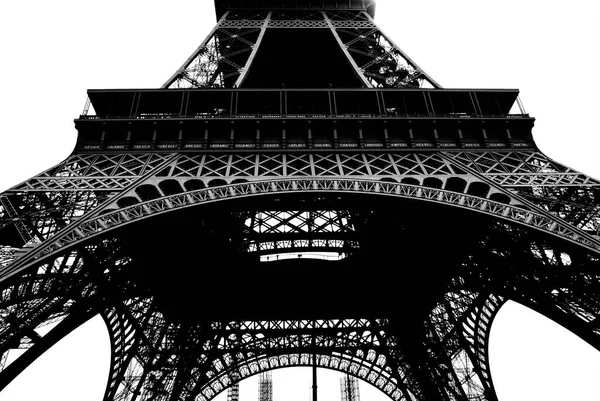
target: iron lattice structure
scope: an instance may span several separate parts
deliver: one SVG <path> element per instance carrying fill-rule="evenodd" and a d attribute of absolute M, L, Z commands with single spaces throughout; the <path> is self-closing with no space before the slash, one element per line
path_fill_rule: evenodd
<path fill-rule="evenodd" d="M 239 401 L 239 378 L 237 374 L 233 374 L 232 376 L 233 376 L 231 380 L 233 384 L 228 388 L 227 393 L 227 401 Z"/>
<path fill-rule="evenodd" d="M 532 140 L 533 117 L 516 110 L 518 90 L 442 89 L 395 45 L 373 22 L 373 0 L 290 1 L 273 8 L 268 2 L 216 1 L 218 25 L 206 40 L 160 90 L 91 90 L 87 93 L 95 114 L 84 113 L 75 121 L 79 135 L 74 153 L 65 161 L 0 195 L 0 387 L 4 387 L 42 353 L 93 315 L 102 315 L 111 339 L 111 367 L 104 400 L 208 400 L 247 377 L 281 367 L 316 366 L 337 370 L 368 382 L 395 400 L 496 400 L 488 356 L 489 329 L 498 310 L 509 298 L 546 315 L 600 350 L 599 302 L 600 222 L 600 183 L 544 156 Z M 264 289 L 265 276 L 273 283 Z"/>
<path fill-rule="evenodd" d="M 258 389 L 258 401 L 273 401 L 273 384 L 271 372 L 267 371 L 268 372 L 261 372 L 259 376 Z"/>
<path fill-rule="evenodd" d="M 341 401 L 360 401 L 359 384 L 357 378 L 348 374 L 346 376 L 340 379 Z"/>

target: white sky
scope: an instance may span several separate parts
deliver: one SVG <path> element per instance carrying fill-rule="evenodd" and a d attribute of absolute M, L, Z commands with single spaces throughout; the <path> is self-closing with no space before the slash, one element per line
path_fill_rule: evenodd
<path fill-rule="evenodd" d="M 105 0 L 101 2 L 67 0 L 0 2 L 0 192 L 63 160 L 71 153 L 76 137 L 73 121 L 83 109 L 87 88 L 150 88 L 162 85 L 198 45 L 215 23 L 211 0 Z M 416 62 L 442 86 L 450 88 L 519 88 L 526 110 L 537 119 L 533 134 L 538 145 L 550 158 L 600 179 L 600 126 L 597 121 L 600 108 L 600 17 L 593 0 L 549 1 L 544 2 L 505 0 L 501 2 L 422 0 L 418 1 L 378 0 L 376 23 Z M 513 303 L 502 309 L 492 330 L 491 356 L 493 373 L 500 401 L 600 400 L 600 354 L 555 324 Z M 107 337 L 98 318 L 70 335 L 0 394 L 0 401 L 35 400 L 101 400 L 108 361 Z M 295 388 L 285 379 L 283 370 L 274 372 L 275 401 L 308 401 L 310 380 L 297 378 Z M 320 377 L 320 400 L 340 400 L 338 374 L 333 378 Z M 258 393 L 255 384 L 242 385 L 242 401 L 254 400 Z M 362 401 L 379 401 L 375 395 L 369 397 L 365 385 L 361 385 Z M 334 390 L 327 396 L 326 383 Z M 300 371 L 292 371 L 292 376 L 301 377 Z"/>

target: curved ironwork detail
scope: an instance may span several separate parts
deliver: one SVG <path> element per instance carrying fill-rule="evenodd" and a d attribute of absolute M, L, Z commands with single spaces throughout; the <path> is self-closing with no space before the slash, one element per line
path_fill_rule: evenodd
<path fill-rule="evenodd" d="M 411 371 L 412 367 L 400 351 L 401 347 L 387 320 L 346 319 L 314 321 L 233 321 L 225 324 L 213 323 L 208 329 L 212 334 L 204 335 L 206 343 L 189 348 L 198 338 L 198 332 L 187 329 L 163 326 L 163 338 L 155 344 L 154 361 L 142 357 L 142 346 L 135 352 L 137 360 L 131 358 L 115 399 L 128 399 L 132 396 L 142 395 L 142 399 L 165 399 L 175 384 L 179 364 L 184 356 L 177 352 L 185 352 L 187 359 L 192 352 L 195 368 L 185 374 L 187 384 L 181 383 L 180 397 L 199 400 L 209 400 L 233 384 L 233 378 L 238 381 L 267 370 L 297 366 L 310 366 L 314 354 L 318 366 L 353 375 L 371 384 L 395 400 L 408 400 L 421 399 L 425 394 Z M 484 297 L 464 292 L 460 294 L 450 292 L 440 304 L 451 305 L 452 311 L 443 318 L 439 306 L 433 311 L 429 323 L 436 333 L 427 343 L 433 349 L 438 344 L 436 360 L 447 358 L 446 373 L 453 379 L 447 383 L 444 391 L 467 400 L 494 399 L 485 346 L 488 340 L 491 321 L 502 302 L 496 297 Z M 132 313 L 140 318 L 146 316 L 151 303 L 147 299 L 143 313 Z M 163 351 L 170 355 L 159 359 L 161 344 Z M 172 346 L 178 337 L 181 348 Z M 106 399 L 113 399 L 109 392 Z"/>
<path fill-rule="evenodd" d="M 395 400 L 414 400 L 421 391 L 415 379 L 411 379 L 410 365 L 402 363 L 402 356 L 397 353 L 398 341 L 385 334 L 387 321 L 370 321 L 363 319 L 328 321 L 300 321 L 230 322 L 225 325 L 210 325 L 213 330 L 212 339 L 207 342 L 208 347 L 201 347 L 206 351 L 197 356 L 196 367 L 189 372 L 188 383 L 182 385 L 182 397 L 208 401 L 232 384 L 232 376 L 239 380 L 267 370 L 296 366 L 310 366 L 314 354 L 318 366 L 351 374 L 371 384 Z M 131 360 L 119 394 L 115 399 L 128 399 L 133 394 L 153 394 L 151 398 L 162 399 L 173 386 L 173 380 L 181 355 L 174 355 L 151 367 L 138 361 Z M 467 389 L 471 395 L 468 399 L 473 399 L 474 389 L 479 390 L 478 397 L 484 396 L 484 390 L 473 383 L 473 371 L 459 370 L 454 374 L 454 391 L 465 395 Z M 453 364 L 460 352 L 469 352 L 459 347 L 446 348 Z M 156 374 L 159 370 L 164 377 L 171 377 L 170 384 L 162 383 L 161 389 L 157 388 Z M 446 320 L 445 324 L 455 325 L 450 331 L 453 336 L 461 333 L 459 323 Z M 463 317 L 469 318 L 476 313 L 477 307 L 467 306 Z M 489 377 L 480 376 L 489 386 Z M 489 325 L 481 328 L 488 335 Z M 466 390 L 455 390 L 459 384 Z M 452 371 L 454 365 L 448 365 L 448 372 Z M 484 369 L 490 370 L 486 359 Z M 392 369 L 395 363 L 399 371 Z M 431 322 L 436 326 L 442 322 Z M 477 297 L 473 297 L 467 301 L 473 301 Z M 455 302 L 461 297 L 454 297 Z M 464 367 L 457 365 L 457 370 Z"/>
<path fill-rule="evenodd" d="M 103 234 L 111 230 L 154 215 L 190 206 L 239 197 L 290 192 L 298 193 L 305 192 L 365 193 L 414 199 L 453 206 L 496 217 L 514 223 L 533 228 L 580 245 L 585 248 L 596 252 L 600 251 L 600 244 L 598 240 L 566 223 L 561 223 L 535 211 L 524 209 L 520 207 L 470 195 L 434 188 L 429 188 L 400 183 L 381 182 L 368 180 L 304 179 L 287 179 L 236 184 L 193 191 L 152 200 L 92 218 L 79 224 L 71 231 L 63 236 L 43 245 L 41 252 L 37 251 L 37 256 L 47 255 L 66 247 L 71 246 L 93 236 Z"/>
<path fill-rule="evenodd" d="M 90 91 L 90 101 L 98 115 L 77 119 L 80 141 L 69 159 L 0 195 L 0 390 L 44 352 L 85 320 L 100 313 L 109 331 L 111 358 L 104 401 L 189 400 L 208 401 L 237 381 L 274 368 L 315 365 L 354 375 L 381 390 L 393 400 L 497 401 L 487 348 L 493 320 L 505 301 L 514 300 L 552 319 L 600 350 L 600 182 L 546 158 L 535 146 L 530 132 L 533 121 L 528 114 L 510 115 L 518 91 L 443 90 L 376 26 L 362 1 L 316 5 L 303 9 L 282 7 L 267 12 L 258 4 L 237 3 L 240 9 L 219 11 L 222 20 L 163 88 L 192 88 L 188 90 Z M 281 81 L 265 92 L 260 85 L 292 66 L 304 72 L 301 61 L 310 62 L 311 73 L 300 80 Z M 267 310 L 255 310 L 273 294 L 255 290 L 269 274 L 287 287 Z M 318 63 L 287 47 L 288 41 L 299 44 L 305 52 L 315 51 Z M 316 49 L 305 38 L 331 38 L 327 49 Z M 326 291 L 312 291 L 309 298 L 296 297 L 317 280 Z M 310 74 L 340 76 L 340 85 L 316 80 Z M 281 51 L 280 66 L 258 51 L 262 43 L 266 53 Z M 249 67 L 263 63 L 273 69 L 254 76 Z M 338 51 L 339 67 L 323 60 Z M 338 288 L 357 288 L 351 295 L 334 292 Z M 317 81 L 322 89 L 309 89 Z"/>
<path fill-rule="evenodd" d="M 20 336 L 19 344 L 27 344 L 32 339 L 26 331 L 82 305 L 90 314 L 104 307 L 102 314 L 108 326 L 113 350 L 110 376 L 105 399 L 166 399 L 169 394 L 181 394 L 201 400 L 210 399 L 231 384 L 231 377 L 243 378 L 261 371 L 286 366 L 308 365 L 312 354 L 320 354 L 318 365 L 352 374 L 372 384 L 395 400 L 424 399 L 436 395 L 442 399 L 495 400 L 487 350 L 491 321 L 505 299 L 514 299 L 527 305 L 569 328 L 596 347 L 600 346 L 595 317 L 600 310 L 600 301 L 593 302 L 600 287 L 600 280 L 588 268 L 600 259 L 583 253 L 581 247 L 570 245 L 565 248 L 552 243 L 528 236 L 525 230 L 499 222 L 495 227 L 498 236 L 513 235 L 510 241 L 494 239 L 471 250 L 469 261 L 464 263 L 466 270 L 450 280 L 428 316 L 419 342 L 424 349 L 413 356 L 403 344 L 405 340 L 392 320 L 250 321 L 213 322 L 192 326 L 171 321 L 164 316 L 146 288 L 128 271 L 133 261 L 119 239 L 87 239 L 84 245 L 40 263 L 11 285 L 7 280 L 2 291 L 5 311 L 13 305 L 32 305 L 28 313 L 26 308 L 16 316 L 24 330 L 17 331 L 5 321 L 4 326 Z M 85 276 L 101 273 L 104 279 L 95 278 L 93 286 Z M 536 272 L 540 269 L 555 275 L 539 276 Z M 43 303 L 53 310 L 34 308 Z M 36 300 L 44 301 L 38 304 L 28 303 Z M 506 275 L 505 271 L 521 273 Z M 11 342 L 7 336 L 4 345 Z"/>

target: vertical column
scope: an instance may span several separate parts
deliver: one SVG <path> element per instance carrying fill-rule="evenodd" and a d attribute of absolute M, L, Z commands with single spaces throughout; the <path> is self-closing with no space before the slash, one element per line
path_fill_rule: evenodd
<path fill-rule="evenodd" d="M 323 16 L 328 25 L 340 48 L 343 51 L 349 62 L 352 66 L 356 74 L 363 83 L 364 87 L 371 88 L 372 86 L 352 57 L 349 53 L 346 47 L 341 39 L 337 33 L 336 29 L 331 21 L 328 16 L 326 12 L 322 11 Z"/>
<path fill-rule="evenodd" d="M 239 88 L 242 84 L 244 80 L 256 54 L 260 46 L 267 28 L 271 19 L 272 12 L 269 12 L 266 17 L 261 28 L 261 32 L 257 40 L 253 47 L 251 54 L 248 59 L 242 71 L 235 84 L 234 83 L 234 88 Z"/>
<path fill-rule="evenodd" d="M 395 43 L 378 27 L 373 18 L 370 14 L 365 12 L 364 14 L 368 17 L 371 22 L 376 28 L 379 33 L 394 49 L 398 51 L 401 56 L 407 63 L 409 65 L 417 71 L 421 73 L 420 74 L 434 88 L 438 89 L 443 88 L 434 80 L 419 67 L 405 52 L 401 50 L 399 46 Z"/>
<path fill-rule="evenodd" d="M 227 10 L 223 15 L 215 27 L 211 31 L 208 35 L 198 47 L 192 54 L 172 76 L 160 87 L 165 89 L 170 87 L 176 80 L 180 73 L 186 69 L 190 64 L 198 55 L 201 50 L 205 48 L 208 42 L 212 39 L 222 22 L 226 20 L 229 13 Z"/>
<path fill-rule="evenodd" d="M 312 356 L 313 361 L 312 368 L 312 401 L 318 401 L 318 394 L 317 387 L 318 389 L 317 382 L 317 370 L 316 355 L 314 352 Z"/>

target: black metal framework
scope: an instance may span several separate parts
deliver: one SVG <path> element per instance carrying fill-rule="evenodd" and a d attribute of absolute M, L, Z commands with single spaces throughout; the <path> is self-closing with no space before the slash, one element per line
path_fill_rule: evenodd
<path fill-rule="evenodd" d="M 0 195 L 0 388 L 5 386 L 43 352 L 90 317 L 100 313 L 106 323 L 112 344 L 110 373 L 104 400 L 209 400 L 229 387 L 235 400 L 235 384 L 247 377 L 287 366 L 322 366 L 361 378 L 395 400 L 496 400 L 487 349 L 492 321 L 506 300 L 515 300 L 551 318 L 600 350 L 598 264 L 600 260 L 600 182 L 547 158 L 536 147 L 531 135 L 533 119 L 522 110 L 514 111 L 518 90 L 442 90 L 373 24 L 371 1 L 310 2 L 311 7 L 276 7 L 257 0 L 255 9 L 218 1 L 221 18 L 215 30 L 176 74 L 160 90 L 90 90 L 89 97 L 96 115 L 86 112 L 75 121 L 79 134 L 76 150 L 67 160 Z M 325 31 L 352 73 L 348 88 L 244 88 L 245 79 L 262 80 L 250 70 L 273 28 Z M 257 292 L 265 275 L 273 278 L 277 286 Z M 321 61 L 313 72 L 332 73 Z M 23 354 L 12 362 L 8 355 L 19 348 Z M 297 297 L 311 287 L 311 299 Z M 353 287 L 361 296 L 338 291 Z"/>
<path fill-rule="evenodd" d="M 243 9 L 225 12 L 215 28 L 207 38 L 172 77 L 164 83 L 163 88 L 234 88 L 243 87 L 245 78 L 267 30 L 287 28 L 302 29 L 324 29 L 330 31 L 364 88 L 440 88 L 438 84 L 421 69 L 374 24 L 373 17 L 365 10 L 351 10 L 327 9 L 322 11 L 317 8 L 316 10 L 284 10 L 270 11 L 258 9 Z M 316 64 L 323 60 L 314 60 Z"/>
<path fill-rule="evenodd" d="M 347 375 L 340 379 L 341 401 L 360 401 L 360 397 L 358 380 L 355 376 Z"/>
<path fill-rule="evenodd" d="M 273 386 L 271 373 L 272 372 L 269 371 L 260 373 L 259 379 L 258 400 L 261 401 L 273 401 Z"/>

